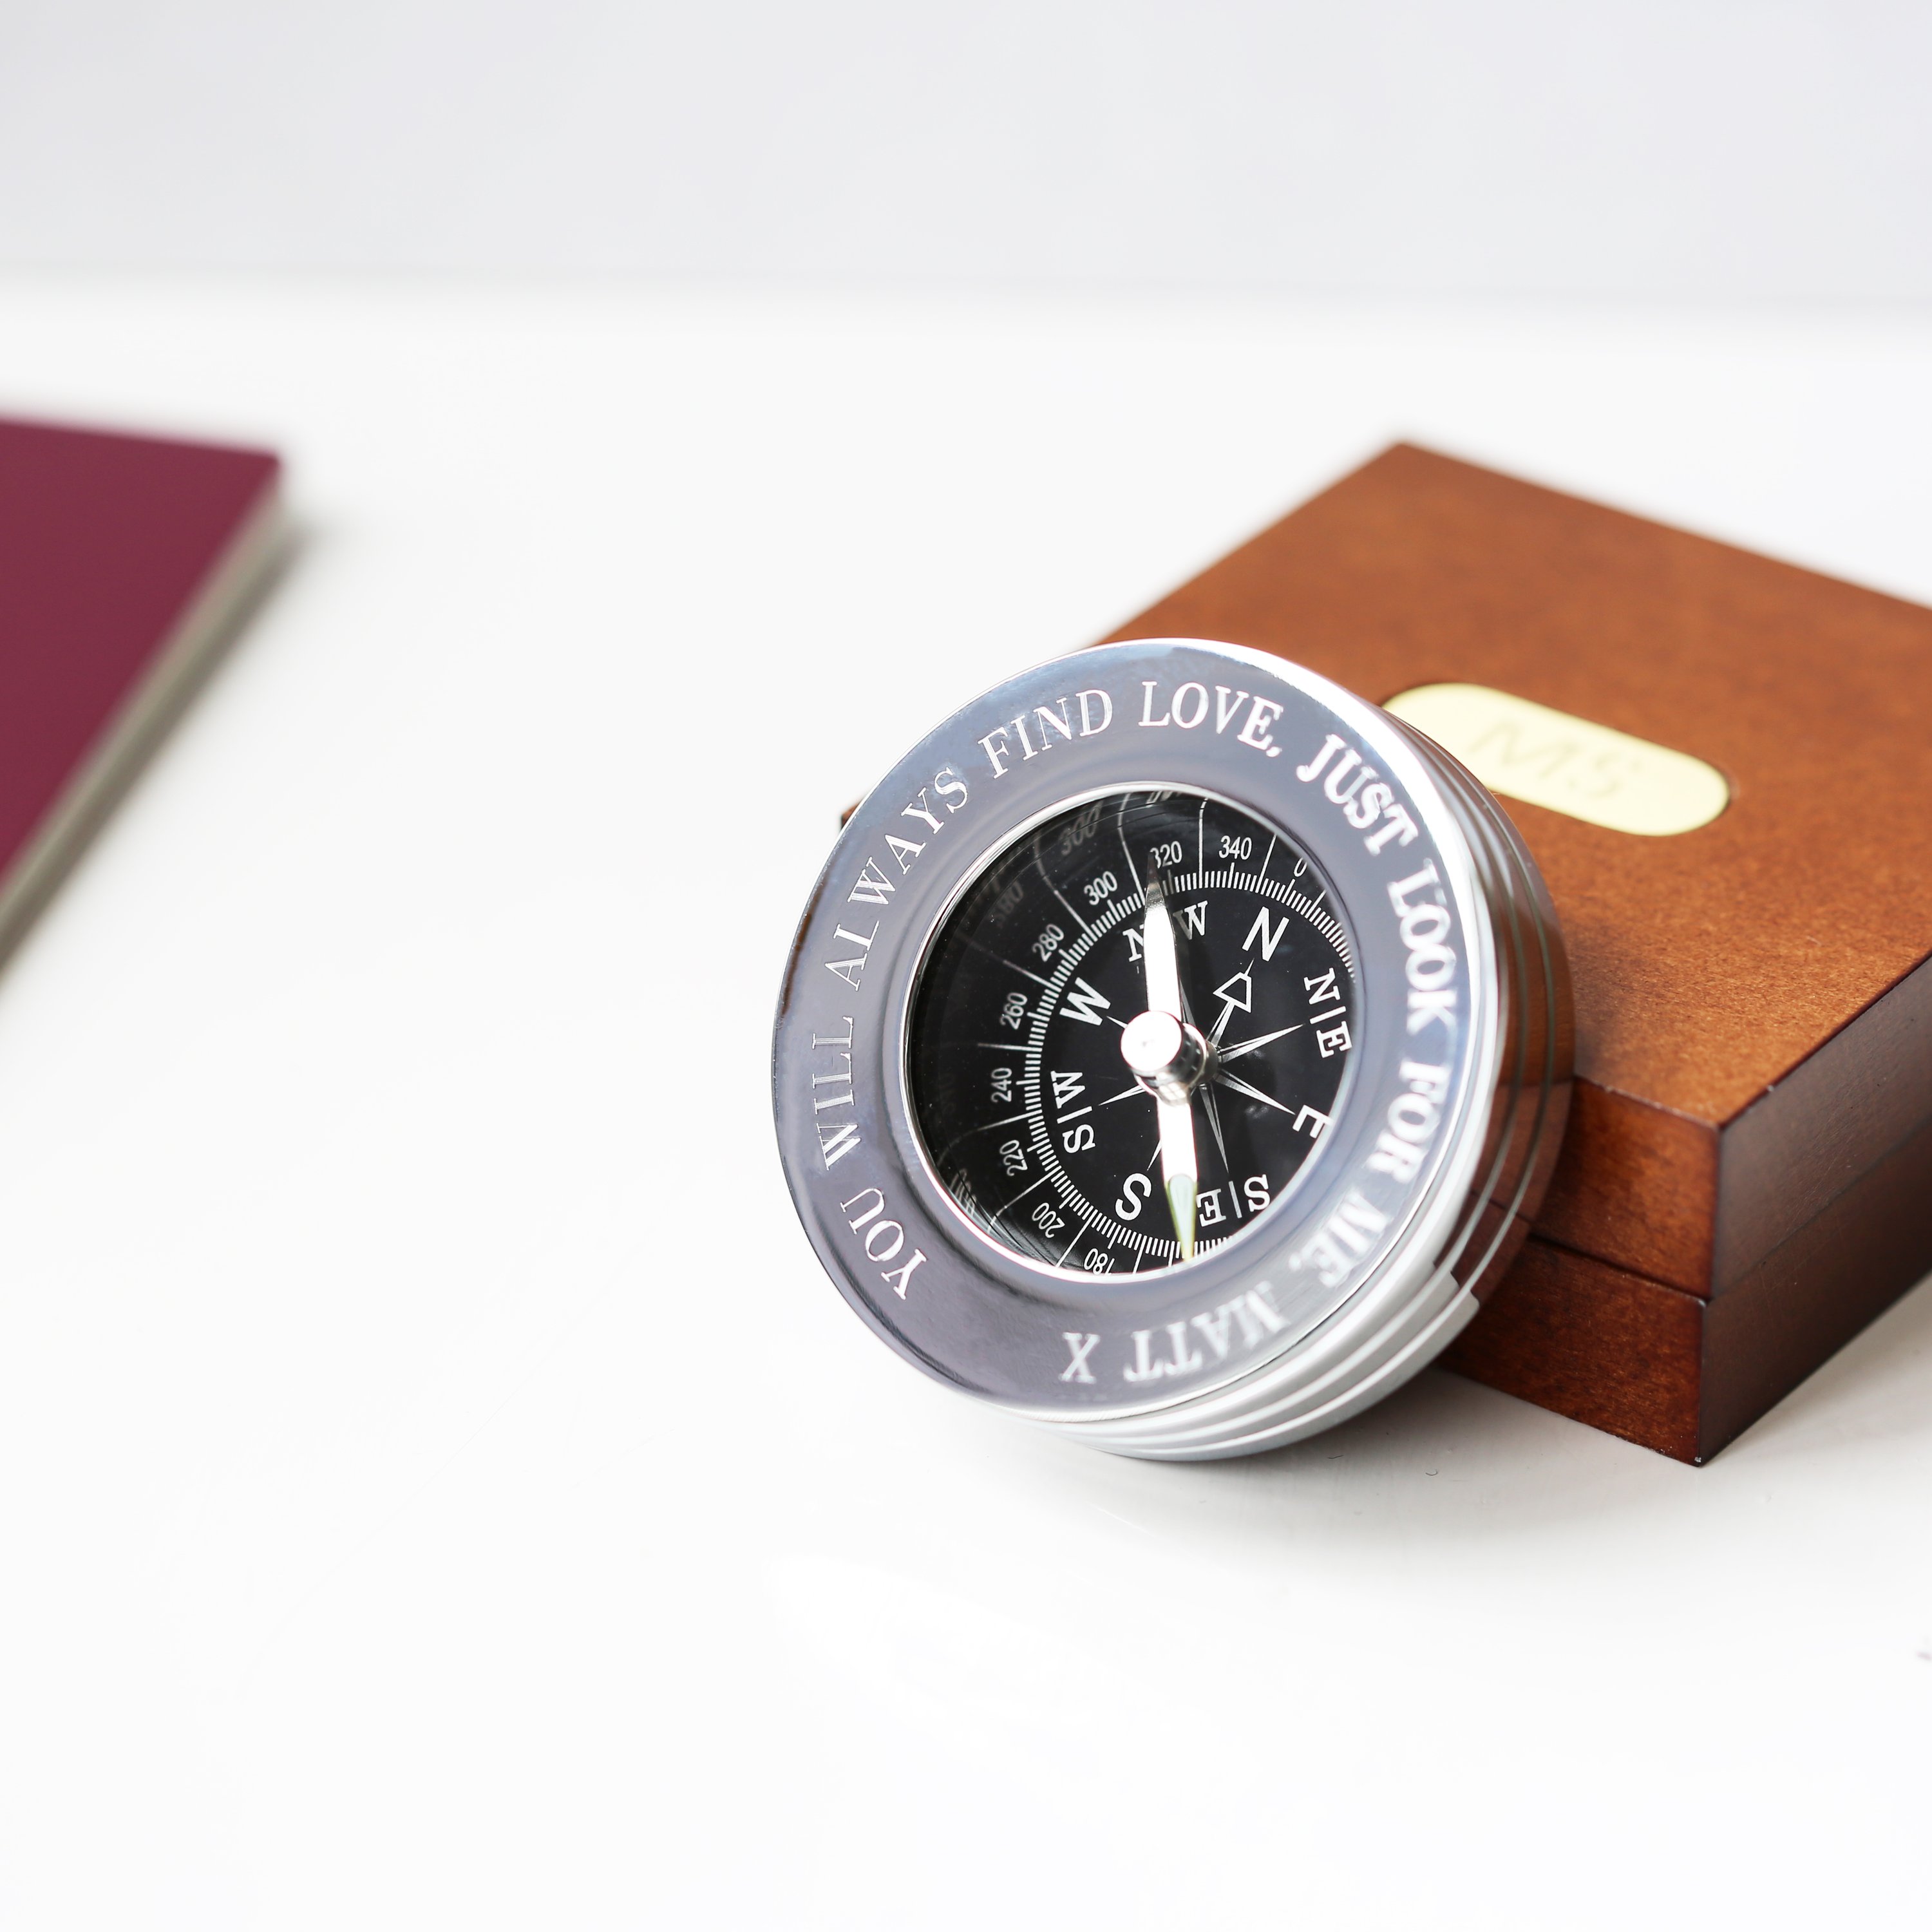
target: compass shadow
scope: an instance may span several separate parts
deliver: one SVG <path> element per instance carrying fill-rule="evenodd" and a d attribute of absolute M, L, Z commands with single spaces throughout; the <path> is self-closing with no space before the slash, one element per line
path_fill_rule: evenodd
<path fill-rule="evenodd" d="M 1932 1457 L 1932 1282 L 1910 1292 L 1708 1464 L 1696 1468 L 1434 1367 L 1373 1407 L 1322 1435 L 1252 1457 L 1197 1464 L 1105 1464 L 1109 1505 L 1160 1534 L 1192 1543 L 1262 1538 L 1278 1547 L 1448 1545 L 1540 1538 L 1567 1527 L 1632 1516 L 1666 1522 L 1762 1508 L 1768 1486 L 1831 1494 L 1872 1492 Z"/>

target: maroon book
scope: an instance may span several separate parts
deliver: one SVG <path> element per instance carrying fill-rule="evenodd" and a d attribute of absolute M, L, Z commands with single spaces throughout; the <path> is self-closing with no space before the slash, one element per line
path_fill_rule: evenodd
<path fill-rule="evenodd" d="M 273 562 L 279 537 L 279 460 L 268 452 L 0 419 L 0 955 L 10 949 L 178 710 Z"/>

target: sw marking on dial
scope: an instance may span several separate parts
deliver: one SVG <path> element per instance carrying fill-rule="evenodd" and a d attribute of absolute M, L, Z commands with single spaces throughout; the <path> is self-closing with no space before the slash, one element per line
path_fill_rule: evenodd
<path fill-rule="evenodd" d="M 924 964 L 912 1012 L 908 1069 L 916 1122 L 933 1168 L 953 1200 L 984 1232 L 1008 1250 L 1049 1265 L 1099 1274 L 1166 1269 L 1232 1239 L 1270 1204 L 1310 1158 L 1335 1111 L 1358 1027 L 1352 949 L 1325 883 L 1294 842 L 1238 808 L 1189 791 L 1138 791 L 1110 795 L 1060 813 L 1005 850 L 969 887 L 944 923 Z"/>

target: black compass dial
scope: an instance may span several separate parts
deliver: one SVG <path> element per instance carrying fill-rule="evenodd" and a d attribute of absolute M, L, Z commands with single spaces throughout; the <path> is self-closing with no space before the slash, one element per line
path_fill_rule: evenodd
<path fill-rule="evenodd" d="M 1294 842 L 1234 806 L 1184 791 L 1139 791 L 1108 795 L 1059 814 L 1002 854 L 972 884 L 945 922 L 927 958 L 913 1004 L 908 1071 L 917 1125 L 933 1168 L 959 1208 L 997 1243 L 1034 1260 L 1091 1274 L 1140 1273 L 1172 1267 L 1237 1236 L 1276 1198 L 1312 1154 L 1336 1107 L 1358 1026 L 1353 949 L 1326 884 Z"/>

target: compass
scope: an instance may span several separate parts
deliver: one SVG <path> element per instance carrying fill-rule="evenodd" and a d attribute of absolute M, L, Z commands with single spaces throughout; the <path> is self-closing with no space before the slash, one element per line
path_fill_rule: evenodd
<path fill-rule="evenodd" d="M 821 1262 L 856 1310 L 896 1351 L 942 1382 L 1102 1448 L 1173 1460 L 1240 1454 L 1316 1432 L 1379 1398 L 1438 1353 L 1472 1317 L 1528 1228 L 1561 1136 L 1570 1080 L 1568 986 L 1554 915 L 1532 862 L 1496 802 L 1445 753 L 1384 711 L 1285 661 L 1228 644 L 1178 639 L 1108 646 L 1036 668 L 968 704 L 916 746 L 852 814 L 800 927 L 780 1000 L 772 1064 L 778 1143 L 796 1204 Z"/>

